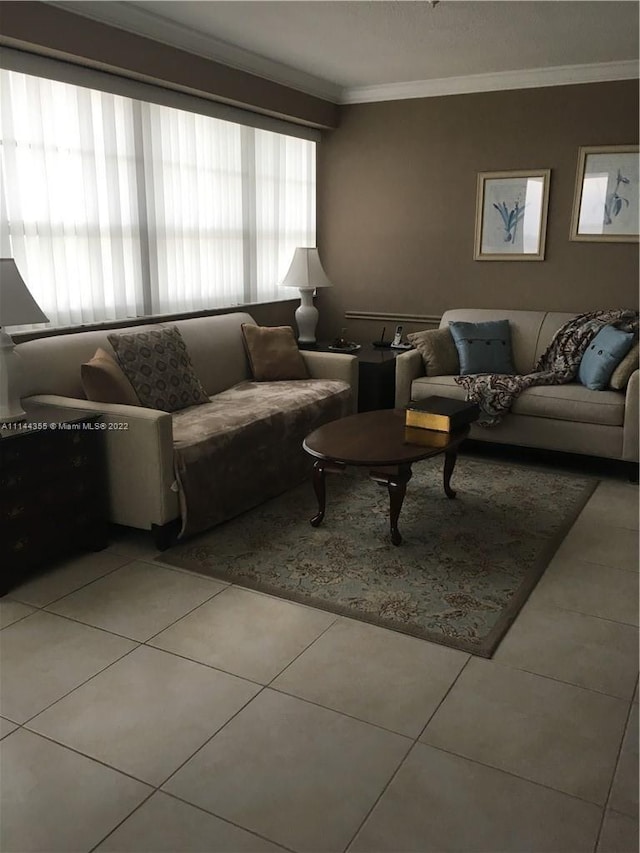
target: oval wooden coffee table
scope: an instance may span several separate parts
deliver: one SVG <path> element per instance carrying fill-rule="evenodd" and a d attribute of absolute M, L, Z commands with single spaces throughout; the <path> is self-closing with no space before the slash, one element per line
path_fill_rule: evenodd
<path fill-rule="evenodd" d="M 326 504 L 325 473 L 340 473 L 348 466 L 368 467 L 370 479 L 387 486 L 390 499 L 390 530 L 392 543 L 397 546 L 403 541 L 397 526 L 408 483 L 412 475 L 411 464 L 441 454 L 445 456 L 443 478 L 445 495 L 454 499 L 456 494 L 450 485 L 459 446 L 469 433 L 469 425 L 452 434 L 419 429 L 420 444 L 412 443 L 410 437 L 416 435 L 415 428 L 408 430 L 405 425 L 405 411 L 397 409 L 364 412 L 331 422 L 312 432 L 303 443 L 304 450 L 316 458 L 313 471 L 313 483 L 318 502 L 318 512 L 309 522 L 315 527 L 319 526 L 324 518 Z"/>

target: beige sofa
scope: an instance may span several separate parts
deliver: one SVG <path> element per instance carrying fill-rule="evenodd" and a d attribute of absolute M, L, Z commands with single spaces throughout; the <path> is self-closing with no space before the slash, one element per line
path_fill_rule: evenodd
<path fill-rule="evenodd" d="M 639 456 L 639 415 L 638 411 L 640 376 L 637 370 L 631 376 L 626 391 L 593 391 L 576 382 L 555 386 L 533 387 L 526 390 L 517 398 L 510 412 L 497 427 L 472 426 L 470 437 L 483 441 L 583 454 L 637 463 Z M 514 362 L 518 374 L 530 373 L 560 327 L 576 315 L 567 313 L 488 309 L 457 309 L 444 312 L 439 327 L 446 327 L 452 321 L 482 322 L 507 318 L 510 325 Z M 416 349 L 398 356 L 396 360 L 396 407 L 405 407 L 410 400 L 420 400 L 432 395 L 465 399 L 465 389 L 456 383 L 453 376 L 426 376 L 422 357 Z"/>
<path fill-rule="evenodd" d="M 305 350 L 302 354 L 311 378 L 286 382 L 253 382 L 243 342 L 240 324 L 256 322 L 247 313 L 234 313 L 126 329 L 133 332 L 175 324 L 181 333 L 210 403 L 171 413 L 134 406 L 90 402 L 84 397 L 79 366 L 91 358 L 99 346 L 112 353 L 107 334 L 125 329 L 84 332 L 42 338 L 17 345 L 23 372 L 23 400 L 101 412 L 107 424 L 126 424 L 126 428 L 105 431 L 110 520 L 115 523 L 155 531 L 158 547 L 165 547 L 175 535 L 178 521 L 184 513 L 184 491 L 175 472 L 179 447 L 183 463 L 204 446 L 203 429 L 218 439 L 205 448 L 210 468 L 202 467 L 201 489 L 211 488 L 209 506 L 189 509 L 197 527 L 210 526 L 236 515 L 302 480 L 311 463 L 301 445 L 306 434 L 323 423 L 352 412 L 357 398 L 357 358 Z M 191 473 L 200 475 L 197 464 Z"/>

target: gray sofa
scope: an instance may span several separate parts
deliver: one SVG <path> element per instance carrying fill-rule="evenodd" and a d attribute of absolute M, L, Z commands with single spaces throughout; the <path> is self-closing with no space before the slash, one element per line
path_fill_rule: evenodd
<path fill-rule="evenodd" d="M 491 427 L 472 426 L 470 437 L 482 441 L 547 449 L 608 458 L 637 464 L 639 456 L 639 396 L 640 376 L 637 369 L 631 376 L 625 392 L 609 390 L 593 391 L 576 382 L 561 385 L 529 388 L 518 397 L 510 412 L 499 425 Z M 489 309 L 457 309 L 444 312 L 439 328 L 447 327 L 450 321 L 484 322 L 490 320 L 507 319 L 510 325 L 515 369 L 520 374 L 530 373 L 557 330 L 575 315 L 567 313 Z M 414 349 L 396 358 L 396 406 L 402 408 L 411 400 L 420 400 L 434 394 L 464 400 L 466 391 L 450 376 L 426 376 L 421 354 Z"/>
<path fill-rule="evenodd" d="M 322 424 L 352 412 L 357 398 L 357 358 L 311 351 L 301 353 L 312 378 L 292 381 L 253 382 L 241 332 L 241 324 L 256 322 L 247 313 L 234 313 L 146 326 L 128 327 L 126 331 L 138 331 L 170 325 L 178 326 L 210 402 L 171 413 L 135 406 L 90 402 L 84 396 L 79 365 L 90 360 L 99 346 L 112 353 L 107 334 L 125 329 L 83 332 L 43 338 L 19 344 L 24 380 L 23 400 L 100 412 L 107 424 L 126 424 L 126 428 L 105 431 L 110 520 L 121 525 L 155 530 L 158 546 L 165 547 L 181 519 L 183 532 L 192 533 L 232 517 L 299 482 L 311 468 L 311 461 L 301 447 L 305 435 Z"/>

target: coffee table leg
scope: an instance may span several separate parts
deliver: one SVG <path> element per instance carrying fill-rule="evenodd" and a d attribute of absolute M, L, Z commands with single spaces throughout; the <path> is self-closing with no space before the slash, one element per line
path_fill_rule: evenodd
<path fill-rule="evenodd" d="M 323 520 L 325 514 L 326 500 L 325 477 L 326 473 L 343 473 L 347 467 L 344 463 L 317 459 L 314 463 L 313 470 L 313 483 L 314 489 L 318 502 L 318 512 L 310 521 L 311 525 L 315 527 L 319 526 Z"/>
<path fill-rule="evenodd" d="M 450 482 L 457 459 L 457 449 L 454 449 L 445 453 L 445 457 L 443 474 L 444 488 L 445 493 L 448 498 L 453 499 L 456 497 L 456 491 L 450 487 Z"/>
<path fill-rule="evenodd" d="M 325 514 L 326 500 L 325 477 L 325 467 L 322 461 L 318 460 L 314 463 L 313 470 L 313 486 L 318 502 L 318 512 L 310 521 L 311 526 L 318 527 L 321 523 Z"/>
<path fill-rule="evenodd" d="M 398 529 L 398 521 L 406 492 L 406 487 L 412 475 L 411 465 L 399 465 L 397 471 L 381 470 L 372 470 L 369 475 L 373 480 L 387 486 L 390 500 L 390 531 L 392 543 L 397 546 L 401 544 L 402 537 Z"/>

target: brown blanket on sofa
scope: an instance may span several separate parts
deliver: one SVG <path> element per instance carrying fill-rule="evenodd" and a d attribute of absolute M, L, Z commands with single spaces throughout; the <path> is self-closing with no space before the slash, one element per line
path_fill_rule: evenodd
<path fill-rule="evenodd" d="M 301 482 L 310 473 L 312 461 L 301 446 L 304 438 L 317 427 L 351 413 L 351 394 L 349 384 L 340 381 L 311 379 L 274 382 L 244 382 L 213 397 L 210 403 L 193 407 L 174 413 L 173 422 L 176 478 L 178 483 L 182 518 L 182 537 L 210 528 Z"/>
<path fill-rule="evenodd" d="M 529 387 L 545 385 L 559 385 L 575 380 L 582 357 L 590 341 L 601 328 L 607 325 L 614 325 L 626 331 L 638 331 L 638 312 L 621 309 L 589 312 L 578 315 L 560 328 L 541 357 L 533 373 L 519 376 L 498 374 L 481 374 L 456 377 L 455 382 L 467 389 L 466 399 L 479 404 L 481 414 L 477 424 L 487 427 L 497 425 L 508 412 L 517 396 Z"/>

